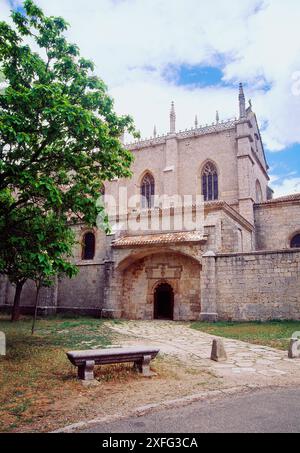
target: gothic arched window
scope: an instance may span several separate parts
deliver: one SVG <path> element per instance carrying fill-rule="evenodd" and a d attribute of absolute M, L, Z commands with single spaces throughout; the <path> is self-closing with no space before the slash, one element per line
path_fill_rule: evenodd
<path fill-rule="evenodd" d="M 88 232 L 84 235 L 83 239 L 82 252 L 82 259 L 85 260 L 93 260 L 95 255 L 95 248 L 96 242 L 94 233 L 90 232 Z"/>
<path fill-rule="evenodd" d="M 155 185 L 155 182 L 153 176 L 149 173 L 147 173 L 143 178 L 141 184 L 141 204 L 142 208 L 152 208 L 154 205 Z"/>
<path fill-rule="evenodd" d="M 300 248 L 300 234 L 298 234 L 294 236 L 291 241 L 291 248 Z"/>
<path fill-rule="evenodd" d="M 217 170 L 215 166 L 212 162 L 208 162 L 204 167 L 202 173 L 202 192 L 204 199 L 204 201 L 210 201 L 217 200 L 219 196 L 218 179 L 218 175 Z"/>

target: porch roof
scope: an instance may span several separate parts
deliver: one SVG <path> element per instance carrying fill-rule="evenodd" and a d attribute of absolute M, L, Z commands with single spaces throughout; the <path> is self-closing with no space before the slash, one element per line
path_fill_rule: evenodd
<path fill-rule="evenodd" d="M 135 247 L 140 246 L 162 244 L 168 244 L 189 243 L 193 242 L 198 243 L 205 243 L 207 240 L 207 236 L 195 231 L 193 232 L 188 232 L 166 233 L 155 234 L 135 236 L 127 236 L 116 240 L 112 243 L 112 247 L 117 248 Z"/>

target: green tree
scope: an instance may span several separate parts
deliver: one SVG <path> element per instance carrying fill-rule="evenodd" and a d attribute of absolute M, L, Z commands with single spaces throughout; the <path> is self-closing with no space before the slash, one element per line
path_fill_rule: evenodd
<path fill-rule="evenodd" d="M 0 22 L 0 63 L 7 86 L 0 96 L 0 273 L 5 273 L 16 286 L 15 308 L 18 301 L 21 284 L 32 276 L 26 269 L 31 266 L 30 243 L 23 247 L 20 242 L 31 228 L 35 229 L 37 219 L 42 224 L 51 216 L 55 216 L 59 225 L 81 222 L 95 226 L 98 214 L 105 217 L 103 205 L 97 202 L 105 180 L 131 176 L 130 169 L 133 158 L 131 153 L 124 148 L 119 138 L 126 130 L 136 136 L 133 121 L 129 116 L 119 116 L 115 113 L 113 102 L 103 81 L 94 75 L 94 66 L 92 62 L 81 57 L 77 46 L 68 42 L 64 35 L 68 25 L 61 17 L 46 17 L 41 9 L 36 6 L 32 0 L 25 0 L 24 13 L 12 11 L 13 27 L 4 22 Z M 45 246 L 36 234 L 36 257 Z M 9 256 L 8 252 L 16 237 L 15 251 Z M 27 266 L 19 266 L 24 260 Z"/>
<path fill-rule="evenodd" d="M 15 284 L 16 288 L 14 308 L 12 315 L 13 322 L 19 318 L 19 308 L 21 293 L 24 285 L 27 280 L 32 280 L 36 283 L 37 291 L 36 303 L 42 286 L 47 287 L 51 286 L 56 276 L 62 277 L 67 275 L 70 279 L 77 274 L 77 268 L 69 261 L 75 242 L 75 237 L 73 232 L 62 218 L 58 218 L 56 214 L 52 212 L 45 215 L 41 214 L 40 208 L 35 207 L 25 208 L 28 219 L 25 219 L 22 209 L 14 211 L 14 216 L 10 218 L 11 222 L 10 228 L 7 229 L 7 236 L 0 235 L 0 247 L 1 251 L 0 264 L 3 273 L 8 275 L 11 283 Z M 21 218 L 21 222 L 17 221 Z"/>

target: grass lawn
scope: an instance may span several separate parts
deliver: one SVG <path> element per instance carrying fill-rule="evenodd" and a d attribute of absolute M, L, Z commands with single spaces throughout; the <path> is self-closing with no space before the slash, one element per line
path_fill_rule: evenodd
<path fill-rule="evenodd" d="M 196 393 L 204 389 L 214 389 L 225 384 L 206 369 L 200 369 L 193 365 L 181 363 L 175 358 L 161 354 L 154 362 L 152 368 L 158 375 L 150 379 L 146 379 L 133 371 L 132 364 L 113 365 L 94 368 L 97 383 L 91 387 L 84 386 L 77 379 L 76 370 L 66 358 L 65 351 L 122 345 L 127 338 L 117 333 L 112 329 L 117 321 L 86 318 L 69 318 L 57 317 L 39 320 L 35 335 L 31 336 L 31 318 L 24 318 L 12 325 L 8 318 L 0 315 L 0 331 L 6 332 L 7 342 L 7 355 L 0 358 L 0 432 L 48 432 L 76 422 L 117 414 L 127 413 L 134 408 Z M 135 344 L 135 337 L 130 340 Z"/>
<path fill-rule="evenodd" d="M 212 324 L 200 322 L 195 322 L 191 324 L 191 328 L 198 330 L 214 335 L 222 337 L 236 339 L 256 344 L 269 346 L 278 349 L 287 350 L 291 336 L 295 332 L 300 331 L 300 322 L 292 321 L 273 321 L 271 322 L 248 322 L 242 323 L 220 322 Z"/>
<path fill-rule="evenodd" d="M 65 397 L 81 389 L 76 379 L 76 369 L 66 360 L 65 351 L 76 349 L 89 349 L 93 347 L 104 347 L 112 343 L 112 335 L 104 321 L 95 319 L 85 318 L 72 319 L 62 318 L 55 318 L 38 321 L 35 335 L 31 336 L 31 318 L 23 319 L 13 325 L 6 316 L 0 316 L 0 330 L 6 334 L 7 348 L 7 355 L 0 358 L 0 431 L 10 431 L 24 424 L 36 423 L 38 419 L 47 416 L 48 404 L 56 404 L 58 412 L 62 410 L 59 406 L 59 401 L 63 401 Z"/>

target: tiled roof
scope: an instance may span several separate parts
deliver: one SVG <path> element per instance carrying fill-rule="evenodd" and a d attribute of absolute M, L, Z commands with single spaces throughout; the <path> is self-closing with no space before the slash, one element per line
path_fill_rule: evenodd
<path fill-rule="evenodd" d="M 276 198 L 262 202 L 257 204 L 258 206 L 263 205 L 270 204 L 283 203 L 288 202 L 299 201 L 300 203 L 300 193 L 295 193 L 297 194 L 293 194 Z"/>
<path fill-rule="evenodd" d="M 203 235 L 198 232 L 181 232 L 177 233 L 165 233 L 149 235 L 124 237 L 117 240 L 113 242 L 112 247 L 119 248 L 135 246 L 151 245 L 160 244 L 178 243 L 199 242 L 207 240 Z"/>

